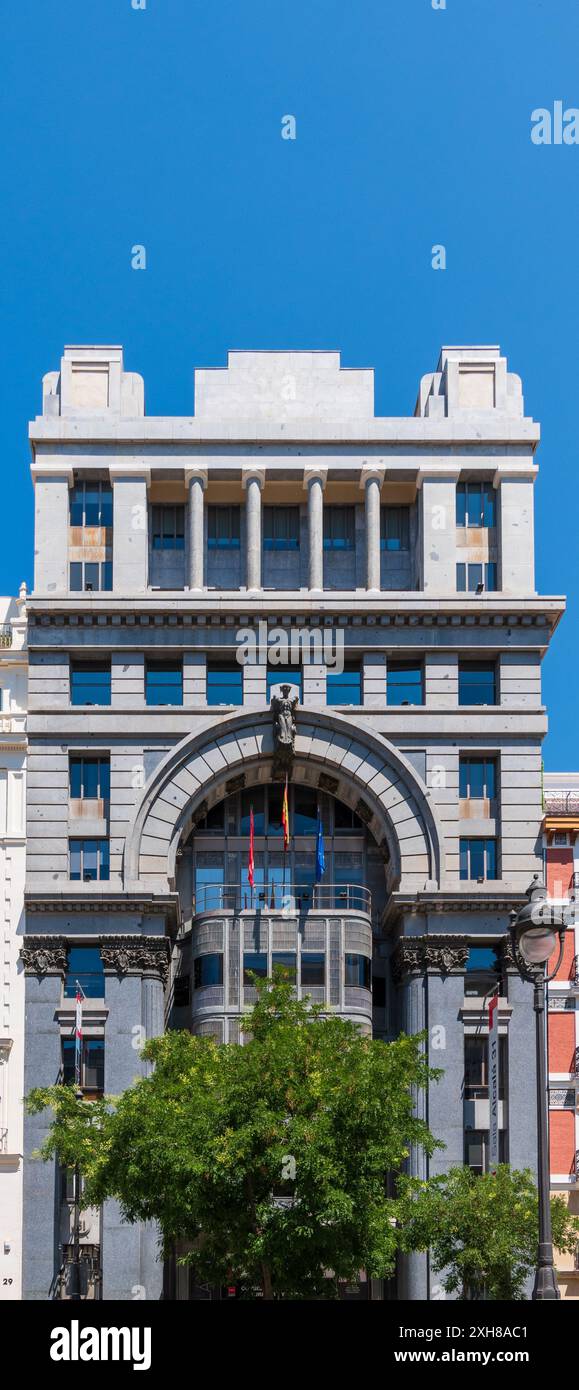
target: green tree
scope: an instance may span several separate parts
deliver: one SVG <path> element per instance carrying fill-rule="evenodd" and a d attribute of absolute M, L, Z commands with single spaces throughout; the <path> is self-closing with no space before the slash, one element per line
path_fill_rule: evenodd
<path fill-rule="evenodd" d="M 416 1180 L 402 1179 L 399 1187 L 401 1198 L 399 1213 L 403 1249 L 430 1249 L 433 1270 L 444 1275 L 441 1282 L 446 1291 L 464 1297 L 467 1290 L 472 1297 L 483 1296 L 492 1301 L 522 1300 L 525 1282 L 536 1263 L 538 1238 L 538 1200 L 536 1187 L 530 1170 L 517 1171 L 502 1163 L 495 1172 L 479 1176 L 466 1167 L 454 1167 L 447 1173 L 423 1183 Z M 556 1197 L 551 1200 L 554 1246 L 563 1251 L 573 1250 L 579 1237 L 579 1221 L 571 1216 L 562 1198 Z"/>
<path fill-rule="evenodd" d="M 119 1097 L 90 1104 L 76 1099 L 72 1086 L 33 1091 L 27 1101 L 32 1112 L 50 1105 L 55 1115 L 40 1156 L 80 1167 L 85 1181 L 84 1205 L 97 1205 L 107 1198 L 118 1198 L 126 1221 L 156 1220 L 167 1251 L 174 1241 L 187 1241 L 197 1279 L 217 1285 L 235 1280 L 249 1297 L 260 1288 L 264 1297 L 337 1298 L 340 1282 L 354 1282 L 363 1268 L 370 1277 L 389 1276 L 400 1239 L 395 1199 L 387 1193 L 386 1174 L 398 1173 L 413 1144 L 432 1154 L 435 1143 L 425 1123 L 414 1115 L 412 1092 L 437 1074 L 428 1069 L 420 1039 L 404 1036 L 389 1044 L 362 1036 L 357 1027 L 293 997 L 291 985 L 277 980 L 258 983 L 258 1000 L 247 1021 L 248 1041 L 242 1048 L 174 1031 L 147 1043 L 142 1052 L 155 1069 Z"/>

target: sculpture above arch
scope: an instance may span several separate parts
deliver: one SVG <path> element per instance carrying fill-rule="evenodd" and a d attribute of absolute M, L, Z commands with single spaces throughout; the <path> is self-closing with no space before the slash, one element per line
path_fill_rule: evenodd
<path fill-rule="evenodd" d="M 390 855 L 390 888 L 409 892 L 445 886 L 443 833 L 429 791 L 403 754 L 379 734 L 358 725 L 354 728 L 345 716 L 299 709 L 291 780 L 319 787 L 346 802 L 364 820 L 378 844 L 387 843 Z M 163 895 L 175 889 L 176 848 L 199 812 L 238 788 L 271 781 L 274 775 L 274 748 L 270 709 L 250 711 L 227 718 L 183 739 L 163 759 L 145 788 L 127 836 L 124 872 L 125 888 L 143 887 Z"/>

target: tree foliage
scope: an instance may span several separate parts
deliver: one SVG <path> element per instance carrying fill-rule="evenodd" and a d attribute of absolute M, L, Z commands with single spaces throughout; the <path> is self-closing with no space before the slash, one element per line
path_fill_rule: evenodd
<path fill-rule="evenodd" d="M 399 1216 L 402 1230 L 402 1242 L 405 1249 L 430 1249 L 433 1269 L 443 1275 L 441 1282 L 446 1292 L 485 1298 L 492 1301 L 523 1300 L 526 1280 L 536 1264 L 538 1239 L 538 1201 L 536 1187 L 530 1170 L 517 1171 L 502 1163 L 495 1172 L 479 1176 L 466 1167 L 454 1167 L 447 1173 L 423 1183 L 410 1179 L 402 1180 Z M 579 1221 L 570 1215 L 562 1197 L 553 1197 L 551 1203 L 554 1246 L 562 1251 L 572 1251 L 579 1239 Z"/>
<path fill-rule="evenodd" d="M 55 1116 L 40 1156 L 79 1166 L 84 1178 L 84 1205 L 97 1205 L 109 1197 L 118 1199 L 126 1221 L 156 1220 L 167 1251 L 174 1241 L 187 1241 L 197 1279 L 217 1285 L 235 1280 L 249 1296 L 260 1287 L 265 1297 L 336 1297 L 340 1281 L 354 1282 L 362 1269 L 375 1278 L 390 1275 L 401 1236 L 395 1198 L 387 1193 L 387 1174 L 398 1173 L 413 1144 L 432 1154 L 435 1143 L 425 1123 L 414 1114 L 412 1093 L 438 1074 L 427 1068 L 421 1039 L 403 1036 L 389 1044 L 363 1036 L 355 1025 L 295 999 L 289 983 L 258 981 L 258 1000 L 247 1021 L 248 1039 L 244 1046 L 224 1045 L 183 1032 L 171 1032 L 147 1043 L 142 1053 L 155 1067 L 119 1097 L 89 1104 L 77 1099 L 71 1086 L 33 1091 L 27 1101 L 31 1111 L 51 1106 Z"/>

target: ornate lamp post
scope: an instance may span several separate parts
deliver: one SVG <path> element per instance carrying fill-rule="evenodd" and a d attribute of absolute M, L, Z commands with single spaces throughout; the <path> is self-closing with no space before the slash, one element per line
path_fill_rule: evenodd
<path fill-rule="evenodd" d="M 556 975 L 562 959 L 566 926 L 564 909 L 548 905 L 545 886 L 536 874 L 527 892 L 527 904 L 517 913 L 512 911 L 510 927 L 514 958 L 521 977 L 534 985 L 533 1004 L 536 1022 L 537 1122 L 538 1158 L 539 1234 L 537 1266 L 532 1297 L 533 1301 L 550 1301 L 559 1299 L 560 1295 L 554 1266 L 551 1225 L 549 1156 L 548 1147 L 548 1102 L 547 1089 L 545 1003 L 547 983 Z M 557 946 L 557 939 L 559 946 L 557 961 L 551 972 L 547 974 L 547 964 Z"/>

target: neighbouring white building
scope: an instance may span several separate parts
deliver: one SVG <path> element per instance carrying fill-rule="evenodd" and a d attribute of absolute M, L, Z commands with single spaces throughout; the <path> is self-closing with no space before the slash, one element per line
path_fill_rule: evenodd
<path fill-rule="evenodd" d="M 19 959 L 20 937 L 23 931 L 25 867 L 25 795 L 27 686 L 26 587 L 22 584 L 19 599 L 0 597 L 0 910 L 2 941 L 2 973 L 0 985 L 0 1300 L 20 1300 L 22 1290 L 22 1182 L 23 1126 L 24 1012 L 24 975 Z"/>

